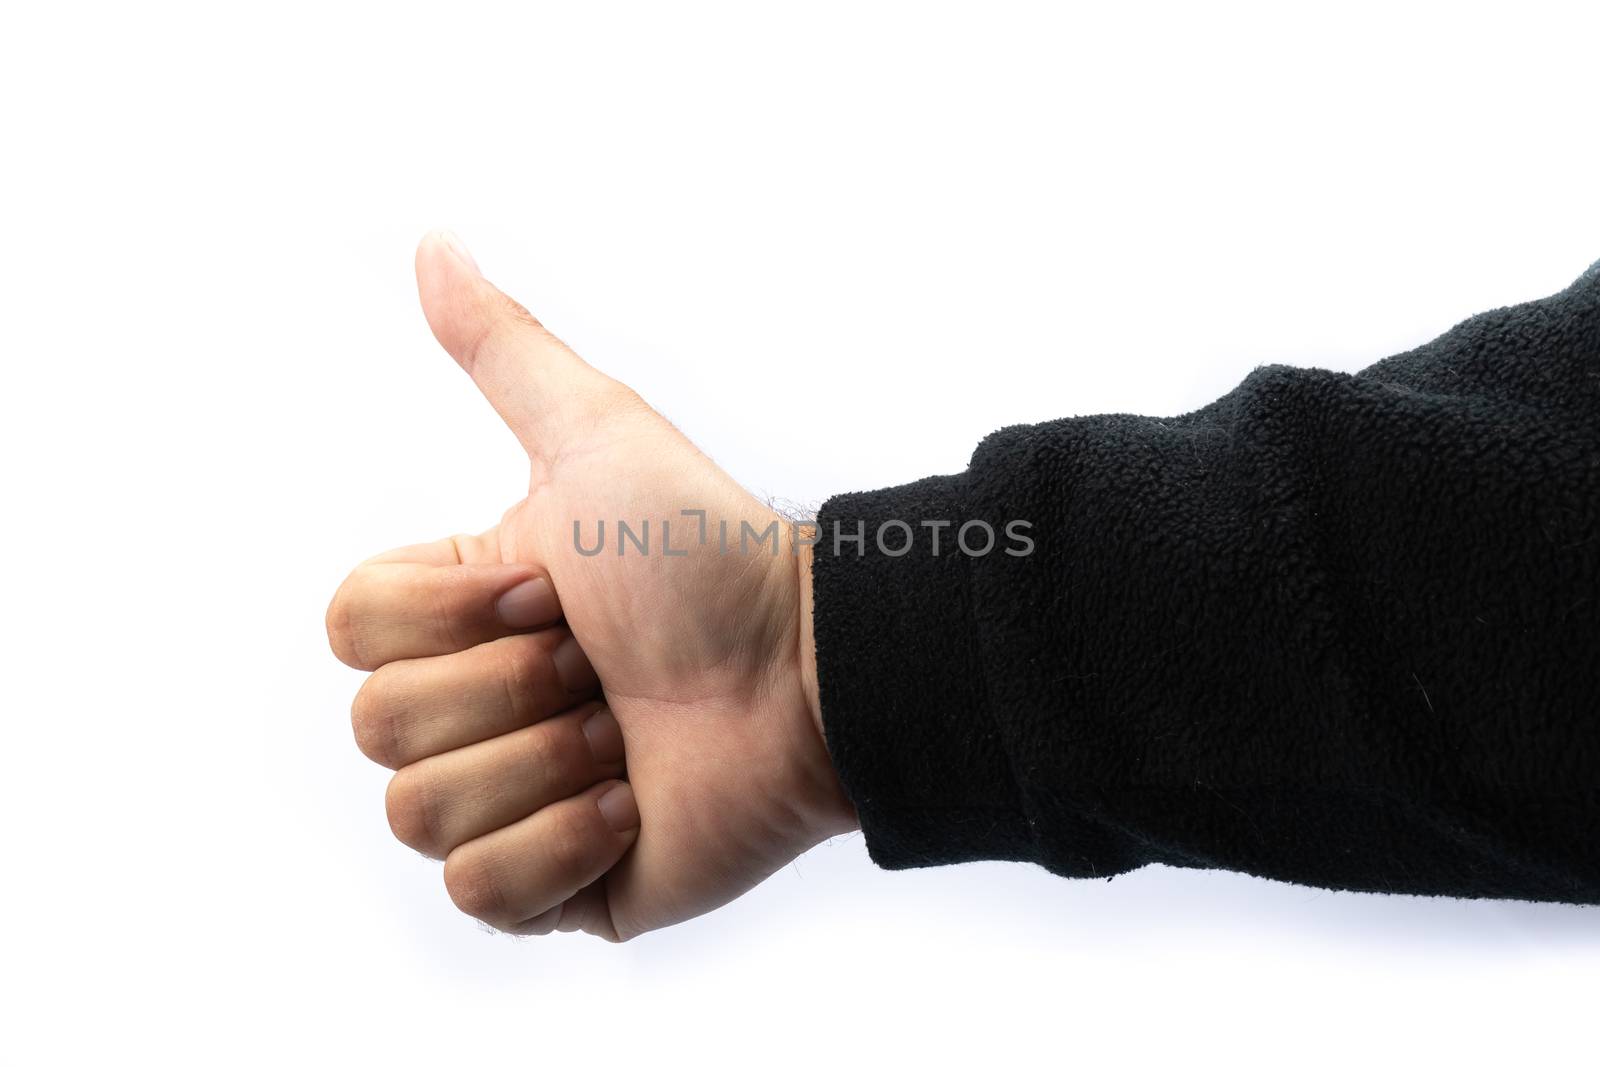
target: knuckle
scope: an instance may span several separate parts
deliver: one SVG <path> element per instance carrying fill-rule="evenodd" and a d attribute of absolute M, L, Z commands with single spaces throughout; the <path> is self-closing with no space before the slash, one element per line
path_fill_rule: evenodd
<path fill-rule="evenodd" d="M 357 748 L 369 759 L 382 766 L 396 768 L 401 765 L 399 740 L 397 733 L 395 717 L 386 698 L 387 668 L 379 668 L 358 690 L 351 707 L 351 724 Z"/>
<path fill-rule="evenodd" d="M 495 331 L 492 312 L 493 306 L 477 301 L 472 313 L 466 317 L 466 323 L 455 338 L 459 348 L 458 360 L 469 374 L 473 373 L 484 353 L 494 341 Z"/>
<path fill-rule="evenodd" d="M 470 855 L 452 855 L 445 863 L 444 879 L 447 892 L 456 908 L 469 916 L 492 925 L 503 922 L 506 914 L 504 899 L 493 870 L 482 860 Z"/>
<path fill-rule="evenodd" d="M 502 293 L 502 310 L 509 322 L 524 329 L 531 329 L 541 334 L 547 333 L 542 323 L 523 305 L 513 298 Z"/>
<path fill-rule="evenodd" d="M 325 615 L 325 624 L 329 645 L 337 659 L 349 666 L 360 667 L 350 600 L 350 579 L 347 579 L 334 594 Z"/>
<path fill-rule="evenodd" d="M 512 636 L 498 643 L 504 648 L 499 667 L 510 711 L 520 721 L 532 721 L 537 712 L 538 694 L 551 692 L 559 683 L 547 642 L 552 639 L 542 634 Z"/>
<path fill-rule="evenodd" d="M 610 401 L 621 411 L 627 413 L 637 413 L 654 412 L 651 407 L 638 392 L 628 385 L 617 382 L 617 386 L 610 396 Z"/>
<path fill-rule="evenodd" d="M 592 398 L 593 414 L 598 420 L 631 420 L 644 415 L 653 414 L 653 410 L 640 394 L 624 383 L 608 378 L 604 385 L 596 391 Z"/>
<path fill-rule="evenodd" d="M 504 700 L 508 711 L 514 721 L 526 721 L 530 708 L 530 687 L 532 666 L 527 648 L 531 643 L 524 638 L 503 639 L 504 649 L 497 670 L 504 692 Z"/>
<path fill-rule="evenodd" d="M 555 720 L 549 720 L 521 732 L 524 749 L 523 758 L 526 767 L 545 771 L 562 769 L 571 760 L 567 758 L 569 748 L 560 723 Z"/>
<path fill-rule="evenodd" d="M 434 640 L 447 649 L 462 650 L 472 647 L 477 641 L 472 632 L 472 620 L 462 619 L 463 605 L 472 601 L 477 591 L 469 575 L 457 570 L 446 570 L 439 574 L 429 590 L 429 608 L 426 615 L 434 635 Z"/>
<path fill-rule="evenodd" d="M 567 877 L 582 876 L 597 863 L 603 839 L 595 831 L 592 820 L 575 814 L 565 814 L 550 826 L 545 837 L 544 846 L 550 865 Z"/>
<path fill-rule="evenodd" d="M 409 767 L 395 774 L 391 780 L 385 794 L 386 815 L 392 832 L 397 839 L 412 849 L 427 855 L 437 855 L 436 817 L 431 792 L 422 780 L 422 775 Z"/>
<path fill-rule="evenodd" d="M 348 576 L 336 592 L 326 613 L 325 621 L 330 647 L 341 662 L 356 669 L 368 671 L 374 670 L 382 664 L 370 654 L 362 622 L 361 604 L 364 585 L 370 583 L 370 572 L 364 567 L 359 567 Z"/>

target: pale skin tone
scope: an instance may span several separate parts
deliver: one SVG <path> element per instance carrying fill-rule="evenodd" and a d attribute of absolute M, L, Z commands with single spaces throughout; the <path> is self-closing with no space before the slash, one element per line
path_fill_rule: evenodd
<path fill-rule="evenodd" d="M 394 550 L 361 564 L 343 583 L 328 610 L 329 642 L 342 662 L 370 672 L 352 707 L 357 743 L 368 757 L 396 771 L 385 798 L 390 825 L 401 842 L 444 861 L 444 883 L 457 908 L 497 928 L 519 934 L 582 930 L 616 942 L 705 913 L 738 896 L 817 843 L 857 825 L 823 745 L 811 627 L 809 552 L 794 547 L 786 521 L 778 551 L 720 552 L 715 531 L 702 546 L 695 519 L 673 524 L 673 547 L 687 557 L 607 551 L 587 558 L 573 546 L 573 521 L 580 520 L 591 548 L 597 520 L 676 518 L 685 507 L 763 532 L 777 516 L 732 480 L 632 391 L 585 363 L 482 275 L 457 238 L 435 233 L 422 241 L 415 260 L 421 302 L 436 339 L 471 376 L 529 455 L 528 493 L 488 532 Z"/>

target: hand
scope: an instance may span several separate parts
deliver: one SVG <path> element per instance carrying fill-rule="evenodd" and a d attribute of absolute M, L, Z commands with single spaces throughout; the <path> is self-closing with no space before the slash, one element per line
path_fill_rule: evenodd
<path fill-rule="evenodd" d="M 790 525 L 747 493 L 629 389 L 589 366 L 484 278 L 453 237 L 425 238 L 415 258 L 423 310 L 438 341 L 471 376 L 522 444 L 532 465 L 528 492 L 489 533 L 395 551 L 360 566 L 342 586 L 328 612 L 329 641 L 343 662 L 375 672 L 358 694 L 353 714 L 362 751 L 398 771 L 388 793 L 391 824 L 402 841 L 445 860 L 445 883 L 458 908 L 496 927 L 520 933 L 581 929 L 616 941 L 702 914 L 741 894 L 814 844 L 857 825 L 822 742 L 810 624 L 809 551 L 795 546 Z M 618 519 L 638 533 L 649 519 L 648 552 L 616 542 Z M 588 557 L 575 548 L 574 522 L 590 550 L 604 521 L 605 550 Z M 776 521 L 779 544 L 755 543 Z M 664 553 L 662 521 L 670 523 L 672 556 Z M 705 536 L 684 510 L 705 512 Z M 730 552 L 721 551 L 721 523 L 728 522 Z M 753 531 L 740 551 L 741 522 Z"/>

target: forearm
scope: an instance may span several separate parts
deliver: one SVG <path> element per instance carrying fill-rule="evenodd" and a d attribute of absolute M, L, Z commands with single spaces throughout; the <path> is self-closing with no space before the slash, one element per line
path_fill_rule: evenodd
<path fill-rule="evenodd" d="M 1593 272 L 1561 297 L 1476 318 L 1427 346 L 1354 375 L 1265 367 L 1220 401 L 1183 418 L 1097 417 L 1008 429 L 984 441 L 966 473 L 828 502 L 821 521 L 867 531 L 861 555 L 819 544 L 814 566 L 821 707 L 830 747 L 877 860 L 891 867 L 987 858 L 1031 859 L 1063 874 L 1105 876 L 1150 862 L 1228 868 L 1325 886 L 1478 896 L 1600 900 L 1600 849 L 1592 832 L 1600 773 L 1600 552 L 1596 510 L 1600 495 L 1600 329 Z M 928 554 L 926 541 L 901 557 L 881 552 L 871 531 L 892 519 L 1031 523 L 1032 554 Z"/>

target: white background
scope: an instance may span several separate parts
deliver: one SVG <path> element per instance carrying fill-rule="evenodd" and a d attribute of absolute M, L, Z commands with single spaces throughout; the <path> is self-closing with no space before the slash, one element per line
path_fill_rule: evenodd
<path fill-rule="evenodd" d="M 1600 909 L 1335 894 L 1228 875 L 1151 869 L 1106 882 L 1070 882 L 1008 864 L 890 874 L 871 867 L 858 836 L 820 847 L 729 908 L 629 944 L 490 936 L 450 909 L 435 866 L 389 839 L 380 801 L 386 774 L 356 754 L 346 715 L 358 678 L 326 654 L 321 612 L 347 568 L 384 547 L 489 525 L 519 492 L 524 472 L 512 439 L 427 332 L 412 292 L 411 247 L 427 227 L 454 226 L 489 274 L 598 366 L 633 385 L 754 491 L 804 502 L 959 468 L 988 429 L 1081 412 L 1177 413 L 1211 400 L 1262 361 L 1354 368 L 1427 339 L 1472 312 L 1558 290 L 1600 255 L 1594 18 L 1571 7 L 1519 4 L 941 6 L 292 5 L 5 5 L 0 20 L 0 429 L 4 470 L 3 1036 L 13 1063 L 153 1049 L 176 1060 L 289 1056 L 388 1063 L 885 1062 L 1043 1058 L 1058 1062 L 1590 1061 L 1600 965 Z"/>

